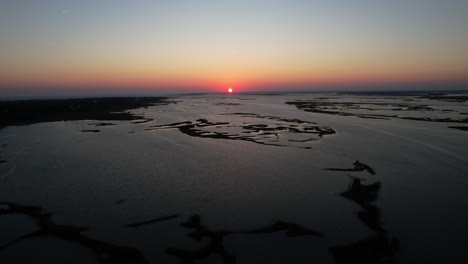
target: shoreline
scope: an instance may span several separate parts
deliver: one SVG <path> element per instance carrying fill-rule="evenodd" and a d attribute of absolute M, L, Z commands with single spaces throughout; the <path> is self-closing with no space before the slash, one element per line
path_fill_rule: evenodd
<path fill-rule="evenodd" d="M 126 121 L 139 120 L 145 117 L 126 112 L 130 110 L 157 105 L 165 105 L 175 102 L 166 97 L 107 97 L 104 98 L 57 99 L 37 100 L 5 101 L 0 101 L 0 113 L 2 117 L 0 120 L 0 129 L 4 127 L 11 126 L 29 125 L 39 123 L 61 121 L 96 120 L 101 121 L 110 120 L 117 121 Z"/>

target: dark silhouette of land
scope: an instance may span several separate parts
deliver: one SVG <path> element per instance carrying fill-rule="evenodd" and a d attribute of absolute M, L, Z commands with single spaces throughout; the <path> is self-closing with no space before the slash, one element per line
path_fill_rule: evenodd
<path fill-rule="evenodd" d="M 428 117 L 402 116 L 398 114 L 390 114 L 386 113 L 378 114 L 379 107 L 394 107 L 390 110 L 396 113 L 399 111 L 414 112 L 418 112 L 437 111 L 428 105 L 420 104 L 394 103 L 359 102 L 339 102 L 316 100 L 311 100 L 309 101 L 295 101 L 285 102 L 289 105 L 293 105 L 297 108 L 304 111 L 309 112 L 342 116 L 351 116 L 370 119 L 381 119 L 388 120 L 393 118 L 398 119 L 419 121 L 453 123 L 468 123 L 468 118 L 438 118 Z M 453 102 L 463 102 L 467 99 L 463 97 L 456 97 L 449 99 L 452 97 L 442 97 Z M 366 110 L 375 113 L 360 113 L 352 112 L 352 110 Z M 455 112 L 452 110 L 438 110 L 442 112 Z M 429 98 L 436 100 L 444 100 L 439 98 Z M 463 115 L 463 113 L 459 113 L 458 114 Z"/>
<path fill-rule="evenodd" d="M 89 120 L 139 120 L 144 119 L 144 117 L 124 111 L 157 105 L 173 103 L 164 97 L 110 97 L 108 98 L 94 98 L 72 99 L 31 100 L 7 101 L 0 101 L 0 128 L 7 126 L 18 125 L 27 125 L 45 122 L 66 121 Z M 109 123 L 99 123 L 95 126 L 100 126 L 109 125 Z"/>
<path fill-rule="evenodd" d="M 358 160 L 352 164 L 355 166 L 352 168 L 327 168 L 324 170 L 335 171 L 345 171 L 349 172 L 358 171 L 366 171 L 371 174 L 374 175 L 376 174 L 375 170 L 373 168 L 366 164 L 362 163 Z"/>
<path fill-rule="evenodd" d="M 399 249 L 399 243 L 398 239 L 385 230 L 382 225 L 381 220 L 380 210 L 375 204 L 378 198 L 378 194 L 381 187 L 381 183 L 377 182 L 370 184 L 362 184 L 362 180 L 358 178 L 352 178 L 352 182 L 347 190 L 340 195 L 360 205 L 362 210 L 357 213 L 360 220 L 368 227 L 376 233 L 362 240 L 346 245 L 333 247 L 330 249 L 334 257 L 337 264 L 344 263 L 379 264 L 394 264 L 398 263 L 397 258 L 397 253 Z"/>
<path fill-rule="evenodd" d="M 178 129 L 180 132 L 193 137 L 197 137 L 217 139 L 238 140 L 253 142 L 258 144 L 276 146 L 285 146 L 278 143 L 266 142 L 264 141 L 265 137 L 272 136 L 279 138 L 281 132 L 300 134 L 306 134 L 317 135 L 320 139 L 325 135 L 331 135 L 336 133 L 332 128 L 314 125 L 316 124 L 308 121 L 304 121 L 297 119 L 288 119 L 272 116 L 263 116 L 255 114 L 245 113 L 234 113 L 232 114 L 223 114 L 226 115 L 239 115 L 243 117 L 250 117 L 277 120 L 284 122 L 295 123 L 293 124 L 271 125 L 263 124 L 249 124 L 235 125 L 228 122 L 212 122 L 206 119 L 198 119 L 194 122 L 188 121 L 173 123 L 169 124 L 152 126 L 146 130 Z M 227 127 L 232 127 L 234 126 L 242 128 L 243 133 L 237 134 L 226 132 L 222 132 L 206 130 L 202 130 L 202 128 L 208 129 L 214 127 L 218 128 Z M 306 140 L 290 140 L 290 142 L 306 142 L 316 140 L 313 138 L 309 138 Z M 303 126 L 299 127 L 295 124 L 303 124 Z M 273 142 L 278 142 L 277 140 Z"/>
<path fill-rule="evenodd" d="M 447 127 L 449 128 L 461 130 L 466 131 L 468 131 L 468 126 L 449 126 L 451 127 Z"/>
<path fill-rule="evenodd" d="M 127 227 L 138 228 L 138 227 L 150 224 L 167 220 L 174 219 L 180 216 L 178 214 L 174 214 L 172 215 L 161 217 L 156 218 L 151 220 L 134 223 L 125 225 Z"/>
<path fill-rule="evenodd" d="M 286 231 L 287 237 L 306 236 L 325 237 L 322 233 L 306 228 L 298 224 L 281 221 L 276 221 L 271 224 L 261 227 L 243 231 L 221 230 L 213 230 L 202 223 L 200 215 L 193 215 L 186 221 L 180 224 L 183 228 L 193 229 L 194 231 L 188 234 L 189 237 L 198 241 L 202 241 L 202 238 L 206 238 L 210 241 L 206 245 L 196 250 L 189 250 L 172 247 L 168 248 L 166 252 L 171 255 L 178 257 L 181 261 L 181 263 L 195 263 L 195 261 L 206 258 L 213 254 L 221 257 L 222 263 L 229 264 L 236 263 L 236 257 L 227 251 L 224 246 L 224 238 L 227 236 L 237 234 L 242 234 L 253 235 L 265 233 L 272 233 L 282 231 Z"/>
<path fill-rule="evenodd" d="M 54 223 L 52 219 L 52 213 L 47 212 L 41 207 L 20 204 L 8 202 L 0 202 L 0 215 L 18 214 L 28 216 L 35 220 L 38 229 L 31 233 L 19 237 L 0 246 L 0 251 L 16 244 L 21 241 L 36 237 L 51 237 L 77 243 L 83 247 L 93 251 L 99 263 L 107 263 L 111 264 L 126 263 L 144 264 L 149 263 L 143 255 L 136 249 L 131 247 L 115 245 L 114 244 L 98 240 L 83 235 L 82 232 L 87 231 L 88 227 L 62 225 Z"/>

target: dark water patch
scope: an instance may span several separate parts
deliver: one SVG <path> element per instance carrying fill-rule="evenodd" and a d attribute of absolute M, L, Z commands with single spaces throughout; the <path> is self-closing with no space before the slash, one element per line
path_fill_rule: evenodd
<path fill-rule="evenodd" d="M 88 133 L 97 133 L 101 131 L 99 130 L 81 130 L 81 132 Z"/>
<path fill-rule="evenodd" d="M 349 172 L 356 171 L 366 171 L 371 174 L 374 175 L 376 174 L 375 170 L 373 168 L 366 164 L 362 163 L 358 160 L 352 164 L 355 166 L 352 168 L 327 168 L 324 170 L 335 171 L 345 171 Z"/>
<path fill-rule="evenodd" d="M 137 228 L 142 226 L 150 224 L 167 220 L 175 219 L 176 218 L 180 216 L 178 214 L 174 214 L 172 215 L 166 216 L 157 218 L 150 220 L 134 223 L 125 225 L 127 227 Z"/>
<path fill-rule="evenodd" d="M 379 235 L 375 235 L 366 239 L 344 246 L 331 248 L 331 251 L 337 264 L 352 264 L 356 263 L 363 264 L 394 264 L 398 263 L 396 255 L 399 250 L 399 240 L 392 236 Z"/>
<path fill-rule="evenodd" d="M 121 199 L 114 202 L 119 205 L 124 203 L 128 200 L 126 199 Z"/>
<path fill-rule="evenodd" d="M 88 120 L 136 120 L 144 117 L 123 111 L 156 105 L 165 105 L 174 102 L 162 97 L 115 97 L 113 98 L 94 98 L 72 99 L 31 100 L 11 101 L 0 101 L 0 113 L 2 117 L 0 120 L 0 127 L 15 125 L 27 125 L 45 122 Z"/>
<path fill-rule="evenodd" d="M 449 126 L 451 127 L 447 127 L 449 128 L 461 130 L 466 131 L 468 131 L 468 127 L 466 126 Z"/>
<path fill-rule="evenodd" d="M 53 237 L 58 239 L 77 243 L 83 247 L 88 249 L 94 252 L 96 259 L 99 263 L 110 264 L 115 263 L 119 264 L 130 263 L 144 264 L 149 263 L 137 249 L 131 247 L 114 245 L 110 243 L 94 239 L 83 235 L 82 232 L 87 231 L 87 227 L 60 225 L 53 222 L 52 217 L 52 213 L 46 211 L 41 207 L 20 204 L 8 202 L 0 202 L 0 216 L 3 215 L 17 214 L 29 216 L 35 220 L 38 230 L 28 234 L 19 237 L 0 246 L 0 251 L 12 246 L 24 240 L 39 237 Z"/>

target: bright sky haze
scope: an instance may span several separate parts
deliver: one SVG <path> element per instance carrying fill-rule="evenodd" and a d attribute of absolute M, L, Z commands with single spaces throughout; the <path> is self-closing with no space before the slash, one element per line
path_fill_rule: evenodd
<path fill-rule="evenodd" d="M 438 87 L 468 89 L 468 0 L 384 0 L 380 1 L 362 0 L 323 1 L 277 0 L 185 0 L 149 1 L 137 0 L 90 1 L 52 0 L 0 0 L 0 94 L 22 94 L 56 91 L 73 93 L 77 91 L 122 92 L 221 92 L 232 86 L 238 91 L 341 89 L 365 89 L 406 88 L 421 85 L 434 85 Z"/>

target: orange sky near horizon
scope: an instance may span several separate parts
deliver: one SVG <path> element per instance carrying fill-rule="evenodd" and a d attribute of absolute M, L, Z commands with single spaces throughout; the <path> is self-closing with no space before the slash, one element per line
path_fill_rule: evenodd
<path fill-rule="evenodd" d="M 468 19 L 468 4 L 457 0 L 441 1 L 397 1 L 367 4 L 336 1 L 223 1 L 202 0 L 196 5 L 191 2 L 178 0 L 162 3 L 143 1 L 134 4 L 130 1 L 118 0 L 112 6 L 92 1 L 75 2 L 46 0 L 40 3 L 15 1 L 0 4 L 0 33 L 8 38 L 2 38 L 0 49 L 0 91 L 23 88 L 31 90 L 55 87 L 111 90 L 115 88 L 138 89 L 148 91 L 174 91 L 215 92 L 224 91 L 231 86 L 238 91 L 250 91 L 274 89 L 319 89 L 325 87 L 348 87 L 437 83 L 457 83 L 468 84 Z"/>

